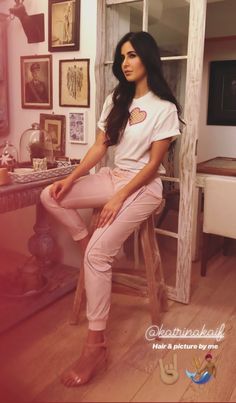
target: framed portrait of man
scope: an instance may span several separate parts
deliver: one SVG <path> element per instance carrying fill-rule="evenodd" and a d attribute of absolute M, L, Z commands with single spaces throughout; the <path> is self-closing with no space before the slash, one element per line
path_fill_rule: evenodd
<path fill-rule="evenodd" d="M 53 105 L 52 104 L 52 55 L 41 55 L 39 56 L 21 56 L 21 90 L 22 108 L 35 109 L 52 109 Z"/>
<path fill-rule="evenodd" d="M 49 19 L 48 26 L 49 24 L 49 44 L 48 48 L 50 52 L 63 51 L 79 50 L 80 40 L 80 0 L 49 0 L 49 9 L 48 13 Z"/>

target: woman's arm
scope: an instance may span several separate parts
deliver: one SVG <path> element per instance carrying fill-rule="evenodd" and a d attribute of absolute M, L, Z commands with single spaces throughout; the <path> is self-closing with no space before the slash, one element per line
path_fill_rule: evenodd
<path fill-rule="evenodd" d="M 133 193 L 137 190 L 144 185 L 148 183 L 154 178 L 167 150 L 168 150 L 171 141 L 171 137 L 169 138 L 153 142 L 151 147 L 150 154 L 150 159 L 148 164 L 122 188 L 120 189 L 104 207 L 100 215 L 97 227 L 102 227 L 108 223 L 111 224 L 121 207 L 125 200 Z"/>
<path fill-rule="evenodd" d="M 82 160 L 80 164 L 76 167 L 72 173 L 68 175 L 65 179 L 58 181 L 54 182 L 50 189 L 50 193 L 52 197 L 56 200 L 60 200 L 71 187 L 74 181 L 80 177 L 83 176 L 92 168 L 103 158 L 106 153 L 107 149 L 107 145 L 104 144 L 106 137 L 105 133 L 101 130 L 99 130 L 94 144 L 88 151 Z"/>
<path fill-rule="evenodd" d="M 139 172 L 132 180 L 119 191 L 115 194 L 118 196 L 119 195 L 124 201 L 133 193 L 137 190 L 144 185 L 148 183 L 154 178 L 161 163 L 169 147 L 171 141 L 171 137 L 169 138 L 153 142 L 151 147 L 149 163 L 142 169 Z"/>
<path fill-rule="evenodd" d="M 107 145 L 104 144 L 106 137 L 105 133 L 101 130 L 99 129 L 96 139 L 95 143 L 93 145 L 88 151 L 78 166 L 67 178 L 69 180 L 73 182 L 75 180 L 84 175 L 92 168 L 105 156 L 107 149 Z"/>

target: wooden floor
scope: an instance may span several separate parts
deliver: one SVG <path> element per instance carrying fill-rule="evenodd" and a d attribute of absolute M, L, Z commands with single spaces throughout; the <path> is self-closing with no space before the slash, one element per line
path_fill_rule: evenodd
<path fill-rule="evenodd" d="M 66 389 L 60 382 L 60 376 L 66 369 L 71 367 L 79 355 L 86 330 L 86 324 L 84 315 L 80 327 L 69 326 L 68 320 L 74 294 L 69 294 L 1 336 L 0 350 L 1 364 L 0 390 L 2 395 L 0 401 L 5 403 L 10 402 L 110 402 L 232 402 L 236 401 L 236 284 L 236 255 L 225 257 L 219 254 L 210 259 L 207 277 L 202 279 L 199 275 L 199 264 L 193 264 L 192 295 L 191 304 L 187 305 L 170 302 L 169 311 L 163 315 L 164 328 L 173 328 L 177 326 L 181 328 L 199 329 L 205 324 L 208 329 L 215 329 L 222 323 L 226 324 L 225 340 L 217 343 L 218 349 L 211 352 L 217 367 L 217 377 L 204 385 L 194 384 L 185 374 L 185 369 L 192 370 L 193 357 L 200 359 L 203 363 L 206 351 L 185 350 L 177 351 L 179 378 L 174 385 L 165 385 L 160 378 L 159 359 L 163 358 L 165 364 L 170 363 L 173 357 L 173 350 L 152 350 L 152 344 L 148 344 L 144 337 L 145 332 L 150 323 L 146 301 L 138 297 L 129 297 L 118 295 L 113 295 L 112 311 L 108 331 L 110 354 L 108 369 L 105 373 L 99 375 L 87 385 L 78 388 Z M 178 343 L 195 344 L 195 340 L 178 340 Z M 205 344 L 209 343 L 213 344 L 213 340 L 200 340 L 196 341 Z"/>

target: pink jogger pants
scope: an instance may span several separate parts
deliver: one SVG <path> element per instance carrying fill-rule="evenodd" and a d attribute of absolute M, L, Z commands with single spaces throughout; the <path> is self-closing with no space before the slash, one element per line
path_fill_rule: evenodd
<path fill-rule="evenodd" d="M 89 329 L 94 330 L 101 330 L 105 329 L 110 307 L 111 293 L 111 283 L 112 277 L 111 268 L 114 257 L 116 256 L 124 242 L 129 236 L 139 225 L 143 221 L 159 206 L 162 196 L 162 184 L 160 178 L 157 177 L 148 184 L 143 186 L 126 199 L 117 215 L 112 223 L 101 228 L 97 228 L 94 232 L 87 247 L 84 259 L 85 285 L 87 300 L 87 316 L 89 323 Z M 49 194 L 49 187 L 45 188 L 41 194 L 41 200 L 45 208 L 57 218 L 62 223 L 66 226 L 75 241 L 82 239 L 88 234 L 88 230 L 77 209 L 101 207 L 105 205 L 115 193 L 127 184 L 136 174 L 130 171 L 123 170 L 116 168 L 103 167 L 97 173 L 84 176 L 75 181 L 71 189 L 60 202 L 55 201 Z"/>

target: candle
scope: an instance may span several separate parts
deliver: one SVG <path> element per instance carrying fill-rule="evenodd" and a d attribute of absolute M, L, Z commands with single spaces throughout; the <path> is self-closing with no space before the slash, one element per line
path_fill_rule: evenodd
<path fill-rule="evenodd" d="M 6 185 L 10 183 L 10 176 L 9 176 L 7 168 L 0 168 L 0 186 L 2 185 Z"/>

